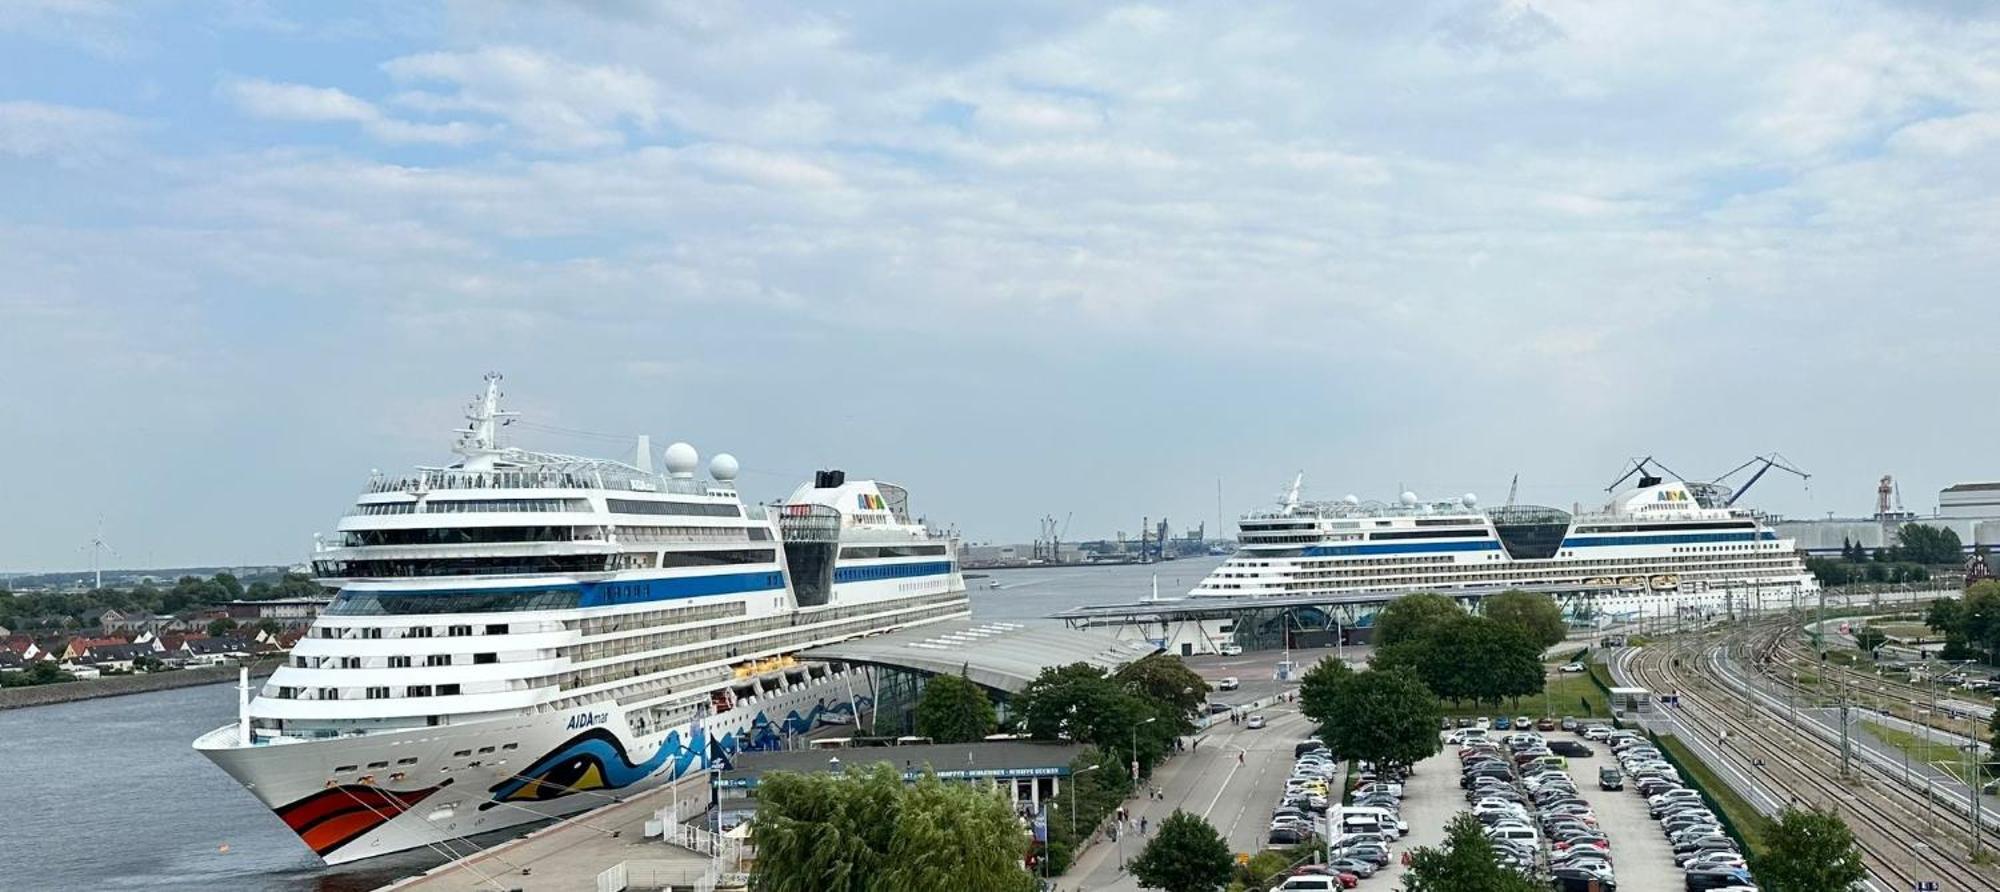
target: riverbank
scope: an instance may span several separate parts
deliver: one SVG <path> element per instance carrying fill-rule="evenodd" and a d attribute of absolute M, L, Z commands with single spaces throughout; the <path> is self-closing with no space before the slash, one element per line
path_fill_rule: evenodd
<path fill-rule="evenodd" d="M 223 667 L 205 667 L 123 676 L 112 676 L 52 684 L 0 689 L 0 710 L 23 708 L 237 681 L 238 667 Z M 253 679 L 267 678 L 280 662 L 280 658 L 272 657 L 249 661 Z"/>

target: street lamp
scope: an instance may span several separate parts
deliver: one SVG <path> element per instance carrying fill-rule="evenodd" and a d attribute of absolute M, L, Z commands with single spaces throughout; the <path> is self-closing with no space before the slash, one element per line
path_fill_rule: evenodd
<path fill-rule="evenodd" d="M 1152 724 L 1161 716 L 1153 716 L 1141 723 L 1132 725 L 1132 784 L 1138 787 L 1138 725 L 1143 724 Z"/>
<path fill-rule="evenodd" d="M 1140 777 L 1140 766 L 1136 748 L 1136 733 L 1139 726 L 1153 723 L 1158 717 L 1150 717 L 1132 726 L 1131 731 L 1132 761 L 1132 779 L 1136 787 Z"/>
<path fill-rule="evenodd" d="M 1078 783 L 1078 778 L 1083 774 L 1101 768 L 1101 764 L 1094 764 L 1071 773 L 1070 781 L 1070 812 L 1072 827 L 1072 838 L 1074 842 L 1078 834 L 1076 796 L 1076 787 Z"/>

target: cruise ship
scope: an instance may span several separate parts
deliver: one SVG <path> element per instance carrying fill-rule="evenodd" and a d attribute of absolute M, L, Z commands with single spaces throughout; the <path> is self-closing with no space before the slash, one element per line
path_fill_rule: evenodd
<path fill-rule="evenodd" d="M 1727 492 L 1711 484 L 1676 482 L 1644 474 L 1597 512 L 1576 514 L 1552 508 L 1512 505 L 1484 511 L 1471 494 L 1445 501 L 1425 501 L 1406 491 L 1395 503 L 1365 502 L 1351 495 L 1337 502 L 1302 502 L 1297 478 L 1276 510 L 1253 513 L 1240 519 L 1239 550 L 1190 591 L 1190 597 L 1371 596 L 1401 592 L 1487 592 L 1513 587 L 1561 590 L 1573 616 L 1607 618 L 1789 608 L 1816 594 L 1819 588 L 1792 540 L 1782 538 L 1751 511 L 1727 505 Z"/>
<path fill-rule="evenodd" d="M 699 480 L 697 451 L 681 442 L 664 449 L 658 474 L 644 437 L 632 464 L 502 447 L 498 430 L 515 414 L 502 410 L 498 376 L 489 375 L 454 448 L 458 462 L 401 476 L 375 475 L 312 559 L 316 578 L 338 593 L 278 670 L 253 693 L 246 684 L 238 721 L 201 736 L 193 745 L 268 806 L 325 862 L 340 863 L 427 845 L 443 854 L 465 854 L 460 838 L 572 813 L 720 764 L 741 751 L 774 748 L 822 724 L 852 722 L 873 703 L 873 676 L 866 668 L 800 660 L 804 648 L 970 614 L 955 543 L 912 518 L 904 488 L 824 470 L 773 507 L 745 504 L 736 490 L 737 460 L 715 454 Z"/>

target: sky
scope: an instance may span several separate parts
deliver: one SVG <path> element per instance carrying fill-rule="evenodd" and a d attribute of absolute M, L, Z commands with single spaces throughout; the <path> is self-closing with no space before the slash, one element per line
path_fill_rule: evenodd
<path fill-rule="evenodd" d="M 1109 5 L 1077 3 L 316 3 L 11 0 L 0 12 L 0 450 L 15 469 L 0 488 L 0 569 L 81 568 L 98 527 L 124 566 L 302 561 L 374 470 L 440 463 L 484 372 L 504 372 L 509 404 L 543 430 L 509 429 L 514 445 L 623 458 L 637 433 L 737 455 L 746 496 L 769 502 L 823 466 L 905 483 L 917 511 L 975 541 L 1028 541 L 1044 514 L 1068 520 L 1070 539 L 1136 533 L 1143 515 L 1185 527 L 1267 504 L 1302 470 L 1310 497 L 1478 494 L 1566 507 L 1597 503 L 1629 458 L 1650 454 L 1699 479 L 1776 449 L 1814 477 L 1767 476 L 1747 502 L 1792 516 L 1870 512 L 1877 477 L 1895 473 L 1909 508 L 1928 512 L 1945 484 L 2000 478 L 1990 374 L 2000 215 L 2000 17 L 1976 2 L 1604 2 L 1596 0 Z"/>

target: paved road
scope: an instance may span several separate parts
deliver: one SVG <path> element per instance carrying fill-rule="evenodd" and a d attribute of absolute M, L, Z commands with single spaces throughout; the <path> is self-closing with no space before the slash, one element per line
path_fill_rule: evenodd
<path fill-rule="evenodd" d="M 1177 808 L 1203 817 L 1216 827 L 1235 852 L 1257 853 L 1265 847 L 1271 810 L 1277 803 L 1292 766 L 1294 745 L 1309 734 L 1312 726 L 1291 703 L 1260 709 L 1270 723 L 1265 729 L 1251 730 L 1225 722 L 1203 733 L 1196 750 L 1176 756 L 1158 769 L 1152 782 L 1164 790 L 1164 800 L 1153 800 L 1143 796 L 1127 803 L 1134 819 L 1147 818 L 1150 830 Z M 1133 858 L 1148 840 L 1134 832 L 1119 843 L 1102 843 L 1087 850 L 1057 886 L 1063 890 L 1136 892 L 1141 886 L 1120 868 L 1121 858 Z"/>
<path fill-rule="evenodd" d="M 1582 796 L 1597 815 L 1599 826 L 1610 841 L 1613 867 L 1620 892 L 1677 892 L 1685 888 L 1684 874 L 1672 860 L 1672 850 L 1660 825 L 1648 814 L 1645 800 L 1630 786 L 1621 791 L 1604 791 L 1596 784 L 1599 767 L 1617 766 L 1617 761 L 1608 748 L 1598 743 L 1588 743 L 1594 754 L 1590 758 L 1570 758 L 1568 771 Z"/>

